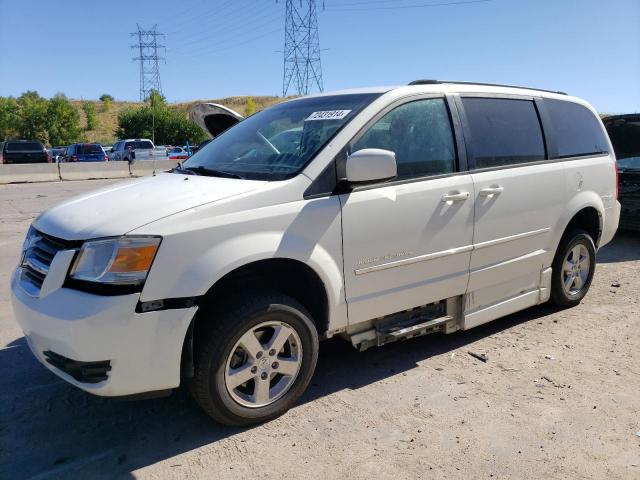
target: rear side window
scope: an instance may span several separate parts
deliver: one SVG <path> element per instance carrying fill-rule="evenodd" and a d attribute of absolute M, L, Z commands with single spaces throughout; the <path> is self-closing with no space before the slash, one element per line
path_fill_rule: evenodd
<path fill-rule="evenodd" d="M 79 145 L 75 148 L 77 148 L 77 153 L 80 154 L 104 154 L 102 147 L 98 144 L 82 144 L 84 145 Z"/>
<path fill-rule="evenodd" d="M 149 141 L 131 141 L 125 143 L 125 150 L 129 149 L 130 148 L 134 150 L 139 149 L 153 149 L 153 144 Z"/>
<path fill-rule="evenodd" d="M 448 111 L 443 99 L 438 98 L 415 101 L 401 105 L 386 114 L 369 128 L 365 133 L 352 147 L 353 152 L 367 148 L 377 148 L 393 151 L 396 155 L 398 179 L 404 179 L 445 174 L 454 172 L 456 168 L 456 151 Z"/>
<path fill-rule="evenodd" d="M 557 158 L 561 158 L 608 153 L 608 143 L 599 122 L 592 112 L 583 106 L 573 102 L 558 100 L 544 99 L 545 108 L 551 119 L 554 130 L 557 149 Z"/>
<path fill-rule="evenodd" d="M 467 97 L 462 100 L 471 135 L 471 152 L 474 160 L 476 169 L 504 166 L 536 161 L 545 160 L 546 156 L 545 145 L 538 114 L 533 101 L 527 100 L 480 98 Z"/>
<path fill-rule="evenodd" d="M 23 151 L 41 151 L 45 148 L 38 142 L 7 142 L 6 147 L 6 151 L 16 152 Z"/>

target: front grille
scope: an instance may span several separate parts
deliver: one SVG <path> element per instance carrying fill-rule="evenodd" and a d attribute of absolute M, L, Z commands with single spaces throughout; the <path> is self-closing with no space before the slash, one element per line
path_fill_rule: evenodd
<path fill-rule="evenodd" d="M 66 373 L 78 381 L 84 383 L 98 383 L 108 379 L 108 373 L 111 369 L 110 360 L 85 362 L 73 360 L 56 353 L 48 350 L 43 352 L 47 362 L 56 368 Z"/>
<path fill-rule="evenodd" d="M 40 232 L 32 228 L 29 232 L 26 241 L 27 245 L 21 266 L 22 267 L 21 280 L 28 291 L 33 294 L 37 294 L 42 286 L 54 258 L 58 251 L 75 247 L 77 242 L 71 242 L 55 238 Z"/>

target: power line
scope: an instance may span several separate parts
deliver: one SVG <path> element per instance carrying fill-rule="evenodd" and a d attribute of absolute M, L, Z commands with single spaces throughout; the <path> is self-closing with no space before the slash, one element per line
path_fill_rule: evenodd
<path fill-rule="evenodd" d="M 198 58 L 204 55 L 215 55 L 222 52 L 222 53 L 253 42 L 277 33 L 281 33 L 282 31 L 281 27 L 274 30 L 271 30 L 257 36 L 251 37 L 239 42 L 235 41 L 232 44 L 222 48 L 217 47 L 213 50 L 203 52 L 192 55 L 187 54 L 180 58 Z"/>
<path fill-rule="evenodd" d="M 374 6 L 364 7 L 342 8 L 347 5 L 340 5 L 339 7 L 327 8 L 327 11 L 332 12 L 359 11 L 382 10 L 395 10 L 400 9 L 423 8 L 448 6 L 463 5 L 482 3 L 486 3 L 493 0 L 461 0 L 459 1 L 453 1 L 434 3 L 424 4 L 402 5 Z M 378 2 L 364 2 L 358 3 L 354 2 L 349 5 L 364 5 L 374 3 L 380 3 Z"/>
<path fill-rule="evenodd" d="M 137 57 L 133 57 L 132 60 L 140 62 L 140 101 L 145 101 L 150 95 L 153 89 L 162 94 L 159 66 L 159 60 L 164 60 L 164 57 L 158 57 L 158 50 L 166 47 L 157 43 L 157 38 L 165 35 L 156 31 L 157 25 L 154 25 L 152 29 L 148 30 L 142 30 L 138 24 L 138 30 L 129 35 L 133 37 L 137 37 L 138 43 L 130 47 L 139 53 Z"/>
<path fill-rule="evenodd" d="M 316 0 L 286 0 L 285 19 L 284 65 L 283 72 L 283 96 L 286 96 L 293 82 L 298 95 L 307 95 L 314 84 L 319 91 L 323 91 L 323 83 L 321 65 Z"/>
<path fill-rule="evenodd" d="M 212 18 L 219 20 L 235 16 L 242 13 L 242 11 L 254 6 L 251 5 L 243 5 L 236 0 L 230 0 L 220 5 L 216 5 L 214 8 L 199 12 L 194 13 L 191 17 L 183 19 L 171 25 L 172 30 L 168 32 L 168 35 L 174 35 L 179 36 L 187 34 L 188 37 L 195 32 L 198 33 L 198 28 L 193 28 L 203 25 L 203 23 Z M 240 5 L 240 9 L 234 9 L 228 10 L 231 6 L 235 7 Z"/>
<path fill-rule="evenodd" d="M 236 40 L 243 37 L 247 33 L 254 33 L 256 29 L 273 22 L 277 19 L 281 22 L 281 14 L 277 11 L 274 15 L 260 15 L 253 17 L 247 17 L 239 18 L 234 22 L 227 22 L 221 25 L 221 27 L 212 29 L 208 34 L 193 37 L 190 39 L 186 39 L 178 43 L 173 49 L 178 50 L 187 47 L 195 46 L 197 47 L 206 42 L 210 42 L 214 39 L 223 37 L 223 41 L 232 40 Z"/>

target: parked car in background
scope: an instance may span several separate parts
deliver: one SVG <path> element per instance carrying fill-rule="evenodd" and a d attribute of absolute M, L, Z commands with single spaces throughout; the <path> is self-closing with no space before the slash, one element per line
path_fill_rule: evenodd
<path fill-rule="evenodd" d="M 206 140 L 205 140 L 200 143 L 197 145 L 191 146 L 191 151 L 192 155 L 194 154 L 210 143 L 213 139 L 211 138 Z"/>
<path fill-rule="evenodd" d="M 640 114 L 627 114 L 605 117 L 603 121 L 608 133 L 616 155 L 619 179 L 619 200 L 622 206 L 620 222 L 620 228 L 640 231 Z"/>
<path fill-rule="evenodd" d="M 452 334 L 548 301 L 565 308 L 579 304 L 588 291 L 594 275 L 597 250 L 613 239 L 619 219 L 615 158 L 602 123 L 589 103 L 562 93 L 506 86 L 418 80 L 407 86 L 361 89 L 297 98 L 266 109 L 241 122 L 170 172 L 106 188 L 59 204 L 38 216 L 30 227 L 11 284 L 13 308 L 32 352 L 42 364 L 66 381 L 96 395 L 113 396 L 165 391 L 188 381 L 194 398 L 212 418 L 230 425 L 246 425 L 273 419 L 293 406 L 309 384 L 318 356 L 319 340 L 339 335 L 360 350 L 435 332 Z M 268 138 L 299 128 L 299 149 L 281 152 Z"/>
<path fill-rule="evenodd" d="M 81 143 L 79 144 L 73 144 L 68 147 L 60 159 L 61 162 L 95 162 L 108 161 L 108 157 L 105 153 L 101 145 L 96 143 Z"/>
<path fill-rule="evenodd" d="M 156 145 L 155 148 L 160 151 L 164 151 L 166 156 L 168 157 L 170 152 L 173 148 L 173 146 L 163 145 Z"/>
<path fill-rule="evenodd" d="M 41 142 L 36 140 L 8 140 L 0 143 L 0 164 L 42 163 L 52 162 L 51 157 Z"/>
<path fill-rule="evenodd" d="M 166 150 L 162 147 L 155 147 L 152 141 L 148 139 L 127 139 L 116 142 L 109 153 L 110 160 L 115 161 L 130 161 L 166 160 Z"/>
<path fill-rule="evenodd" d="M 172 160 L 186 160 L 189 156 L 186 150 L 181 147 L 174 147 L 169 153 L 169 159 Z"/>
<path fill-rule="evenodd" d="M 57 163 L 64 154 L 66 150 L 67 147 L 53 147 L 49 150 L 49 154 L 51 157 L 51 161 L 55 163 Z"/>

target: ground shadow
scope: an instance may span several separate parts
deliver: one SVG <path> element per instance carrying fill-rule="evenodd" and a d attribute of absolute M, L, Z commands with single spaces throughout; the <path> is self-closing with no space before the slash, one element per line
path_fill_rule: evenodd
<path fill-rule="evenodd" d="M 234 435 L 242 430 L 222 427 L 214 423 L 193 404 L 184 388 L 178 389 L 171 397 L 153 400 L 121 401 L 91 396 L 65 383 L 38 364 L 21 338 L 0 352 L 0 403 L 2 410 L 0 426 L 0 472 L 13 478 L 64 478 L 81 471 L 84 477 L 131 477 L 129 472 Z M 544 317 L 554 312 L 549 306 L 541 306 L 530 309 L 467 332 L 459 332 L 452 335 L 434 335 L 372 349 L 359 354 L 346 341 L 332 340 L 322 343 L 318 366 L 309 388 L 299 403 L 307 403 L 343 389 L 356 389 L 417 367 L 417 363 L 436 355 L 460 348 L 485 337 L 527 321 Z"/>
<path fill-rule="evenodd" d="M 640 259 L 640 232 L 626 231 L 618 231 L 613 240 L 598 251 L 597 258 L 597 263 L 613 263 L 631 261 Z"/>

